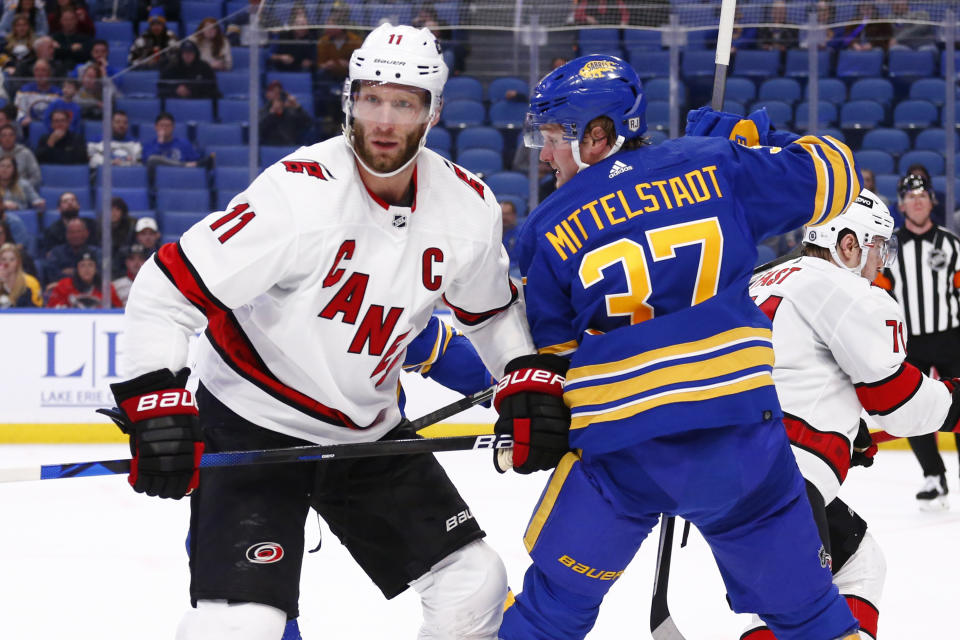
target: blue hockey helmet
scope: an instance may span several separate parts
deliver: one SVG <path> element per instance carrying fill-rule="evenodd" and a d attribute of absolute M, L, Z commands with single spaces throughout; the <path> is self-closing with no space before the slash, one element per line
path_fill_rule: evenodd
<path fill-rule="evenodd" d="M 612 120 L 619 139 L 615 147 L 619 148 L 624 141 L 641 136 L 647 129 L 645 116 L 646 100 L 639 77 L 629 64 L 615 56 L 595 54 L 579 57 L 552 71 L 542 79 L 533 92 L 524 127 L 524 141 L 527 147 L 540 148 L 544 142 L 539 127 L 550 124 L 563 127 L 565 140 L 582 141 L 588 122 L 600 116 L 607 116 Z"/>

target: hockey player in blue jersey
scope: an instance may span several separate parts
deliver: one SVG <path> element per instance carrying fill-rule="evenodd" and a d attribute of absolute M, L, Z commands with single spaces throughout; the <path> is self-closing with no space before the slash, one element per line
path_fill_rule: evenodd
<path fill-rule="evenodd" d="M 840 215 L 862 188 L 850 149 L 832 138 L 772 133 L 762 117 L 744 121 L 706 109 L 691 113 L 688 137 L 646 147 L 645 97 L 635 71 L 617 57 L 595 55 L 578 58 L 548 74 L 533 91 L 524 137 L 556 171 L 558 189 L 530 214 L 518 240 L 518 258 L 525 285 L 527 315 L 538 352 L 569 363 L 562 395 L 572 414 L 568 451 L 557 431 L 528 426 L 501 411 L 496 430 L 513 434 L 527 456 L 557 464 L 523 538 L 532 560 L 517 600 L 507 609 L 499 635 L 502 640 L 583 638 L 594 624 L 603 596 L 626 568 L 661 513 L 678 515 L 697 525 L 713 551 L 735 612 L 757 612 L 781 640 L 857 639 L 857 623 L 833 584 L 801 477 L 791 453 L 771 375 L 773 360 L 770 322 L 748 297 L 748 283 L 761 239 Z"/>

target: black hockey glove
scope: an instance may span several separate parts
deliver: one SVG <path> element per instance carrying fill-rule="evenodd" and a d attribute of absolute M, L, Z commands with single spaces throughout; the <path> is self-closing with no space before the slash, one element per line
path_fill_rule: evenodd
<path fill-rule="evenodd" d="M 858 433 L 854 440 L 851 461 L 851 467 L 859 466 L 870 467 L 874 462 L 874 457 L 878 451 L 878 447 L 873 441 L 865 420 L 860 419 Z"/>
<path fill-rule="evenodd" d="M 945 421 L 938 431 L 960 433 L 960 378 L 941 378 L 940 380 L 948 389 L 953 397 Z"/>
<path fill-rule="evenodd" d="M 561 356 L 546 354 L 521 356 L 506 365 L 504 377 L 499 381 L 494 398 L 494 405 L 499 414 L 494 433 L 511 435 L 514 441 L 512 467 L 519 473 L 524 474 L 553 468 L 569 449 L 570 412 L 562 397 L 566 373 L 570 362 Z M 502 457 L 495 451 L 494 464 L 502 474 L 507 470 Z"/>
<path fill-rule="evenodd" d="M 128 480 L 135 491 L 163 498 L 179 499 L 193 491 L 198 485 L 199 476 L 198 467 L 204 449 L 197 411 L 192 394 L 184 388 L 191 370 L 184 368 L 175 375 L 165 369 L 144 374 L 132 380 L 110 385 L 121 413 L 119 419 L 107 411 L 101 411 L 116 422 L 123 432 L 130 436 L 131 468 Z"/>

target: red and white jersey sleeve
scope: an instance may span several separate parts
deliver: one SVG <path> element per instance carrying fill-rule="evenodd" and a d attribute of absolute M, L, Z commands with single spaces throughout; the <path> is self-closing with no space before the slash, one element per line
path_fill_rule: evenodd
<path fill-rule="evenodd" d="M 499 372 L 510 358 L 534 351 L 499 240 L 501 215 L 493 195 L 476 177 L 426 149 L 418 157 L 413 202 L 409 207 L 389 206 L 364 187 L 351 152 L 340 137 L 296 151 L 266 170 L 222 212 L 212 213 L 185 233 L 178 244 L 165 245 L 140 273 L 133 286 L 127 310 L 124 372 L 130 376 L 163 367 L 175 370 L 185 365 L 187 338 L 206 326 L 197 352 L 197 369 L 202 383 L 222 402 L 244 418 L 264 427 L 315 442 L 344 442 L 376 439 L 398 423 L 397 385 L 407 345 L 424 329 L 437 305 L 447 303 L 491 370 Z"/>

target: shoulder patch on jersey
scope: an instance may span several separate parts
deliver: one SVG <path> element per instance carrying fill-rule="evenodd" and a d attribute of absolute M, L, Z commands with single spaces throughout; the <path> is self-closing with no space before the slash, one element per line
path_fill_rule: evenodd
<path fill-rule="evenodd" d="M 316 161 L 308 160 L 284 160 L 280 162 L 285 168 L 288 173 L 304 174 L 321 180 L 336 179 L 327 167 Z"/>
<path fill-rule="evenodd" d="M 457 177 L 473 189 L 478 194 L 481 199 L 484 199 L 485 191 L 484 186 L 480 181 L 468 174 L 466 170 L 456 164 L 444 159 L 444 163 L 454 172 Z"/>

